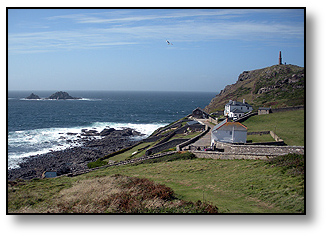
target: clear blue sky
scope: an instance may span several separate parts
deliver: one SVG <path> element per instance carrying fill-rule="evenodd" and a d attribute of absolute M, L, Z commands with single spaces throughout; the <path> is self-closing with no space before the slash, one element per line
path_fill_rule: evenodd
<path fill-rule="evenodd" d="M 282 51 L 283 62 L 304 67 L 304 10 L 300 9 L 8 9 L 8 90 L 128 90 L 151 91 L 203 91 L 218 92 L 227 85 L 236 82 L 239 74 L 245 70 L 257 69 L 277 64 L 279 51 Z M 166 40 L 170 41 L 174 45 L 167 45 Z"/>

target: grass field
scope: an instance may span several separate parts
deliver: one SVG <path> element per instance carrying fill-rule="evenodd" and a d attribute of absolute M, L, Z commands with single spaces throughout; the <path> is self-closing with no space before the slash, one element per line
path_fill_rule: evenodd
<path fill-rule="evenodd" d="M 117 174 L 132 177 L 145 178 L 173 189 L 176 199 L 195 202 L 199 200 L 216 206 L 221 213 L 300 213 L 304 211 L 304 181 L 303 174 L 292 174 L 292 166 L 289 170 L 282 165 L 274 164 L 259 160 L 223 160 L 201 159 L 191 159 L 134 165 L 130 165 L 108 168 L 71 178 L 65 177 L 53 179 L 38 179 L 30 181 L 18 181 L 8 186 L 8 210 L 13 213 L 18 212 L 41 212 L 58 210 L 58 201 L 65 199 L 68 203 L 72 203 L 66 197 L 68 192 L 73 195 L 83 195 L 83 199 L 86 203 L 91 196 L 86 196 L 86 189 L 78 185 L 90 184 L 91 180 L 105 181 L 110 176 Z M 93 198 L 103 197 L 105 184 L 93 184 L 93 189 L 89 191 Z M 91 208 L 93 202 L 89 202 Z M 75 201 L 79 203 L 82 199 Z M 92 195 L 97 192 L 99 195 Z"/>
<path fill-rule="evenodd" d="M 279 137 L 283 139 L 286 144 L 292 146 L 304 146 L 304 117 L 305 115 L 304 110 L 298 110 L 294 111 L 291 111 L 275 113 L 272 113 L 268 115 L 260 115 L 254 116 L 241 123 L 248 128 L 248 132 L 265 131 L 272 131 L 276 133 Z"/>
<path fill-rule="evenodd" d="M 252 141 L 252 143 L 265 142 L 273 142 L 275 141 L 270 134 L 263 134 L 261 135 L 247 135 L 247 141 Z"/>

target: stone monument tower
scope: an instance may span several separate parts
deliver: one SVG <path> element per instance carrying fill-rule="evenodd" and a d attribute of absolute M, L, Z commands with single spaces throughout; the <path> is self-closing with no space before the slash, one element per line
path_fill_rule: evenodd
<path fill-rule="evenodd" d="M 282 65 L 282 62 L 281 51 L 279 53 L 279 65 Z"/>

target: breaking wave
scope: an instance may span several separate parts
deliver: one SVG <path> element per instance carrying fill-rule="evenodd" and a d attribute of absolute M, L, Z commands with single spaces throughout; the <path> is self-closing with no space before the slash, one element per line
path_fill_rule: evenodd
<path fill-rule="evenodd" d="M 118 129 L 131 128 L 145 135 L 137 138 L 139 139 L 147 137 L 160 127 L 167 125 L 162 123 L 144 124 L 124 123 L 102 122 L 95 122 L 90 125 L 66 128 L 48 128 L 28 130 L 14 131 L 8 133 L 8 169 L 17 168 L 19 163 L 23 161 L 25 157 L 48 153 L 52 151 L 57 151 L 81 145 L 80 141 L 82 129 L 91 129 L 100 132 L 107 127 Z M 94 138 L 101 138 L 95 136 Z"/>

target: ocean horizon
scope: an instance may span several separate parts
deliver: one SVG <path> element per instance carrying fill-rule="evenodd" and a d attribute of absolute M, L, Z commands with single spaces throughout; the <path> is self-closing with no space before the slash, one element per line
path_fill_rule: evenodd
<path fill-rule="evenodd" d="M 145 138 L 153 133 L 157 129 L 181 118 L 189 114 L 197 107 L 204 108 L 217 93 L 211 92 L 205 92 L 141 91 L 68 91 L 70 96 L 83 98 L 78 100 L 51 100 L 43 99 L 48 97 L 57 91 L 8 91 L 7 103 L 8 111 L 7 115 L 8 119 L 7 125 L 8 131 L 8 144 L 7 148 L 8 156 L 8 168 L 16 168 L 21 161 L 28 157 L 78 146 L 74 141 L 78 138 L 76 133 L 80 133 L 82 129 L 91 129 L 99 131 L 99 132 L 105 128 L 111 128 L 120 129 L 128 127 L 144 134 L 142 138 Z M 32 93 L 37 95 L 42 99 L 38 100 L 25 100 Z"/>

